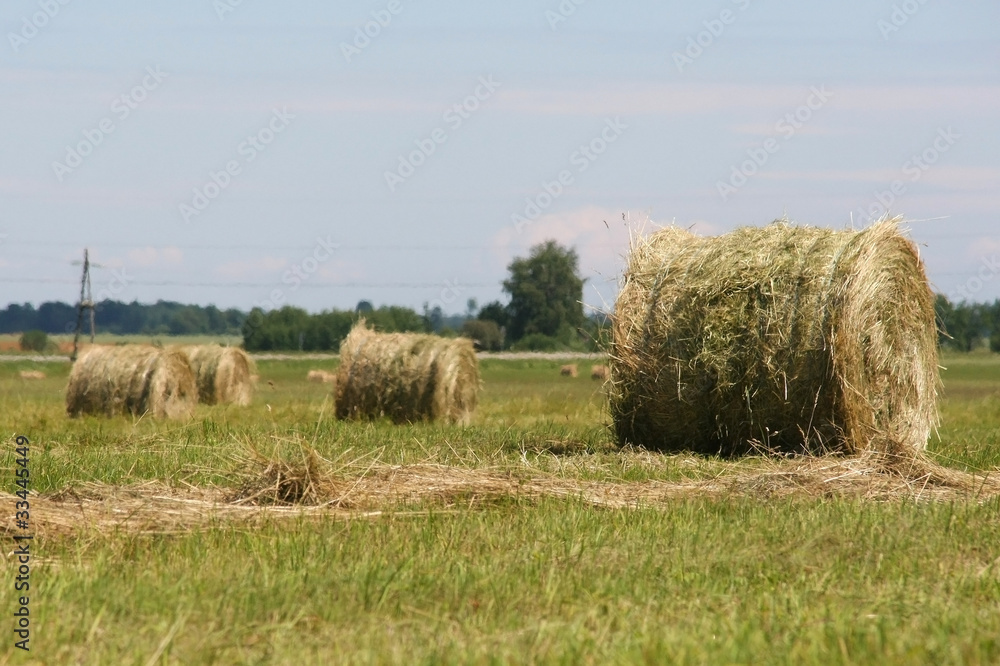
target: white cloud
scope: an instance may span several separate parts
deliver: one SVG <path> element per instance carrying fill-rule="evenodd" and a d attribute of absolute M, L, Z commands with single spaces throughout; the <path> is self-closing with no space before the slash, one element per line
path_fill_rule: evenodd
<path fill-rule="evenodd" d="M 512 256 L 525 256 L 530 247 L 550 239 L 556 240 L 562 245 L 575 248 L 579 256 L 580 275 L 587 279 L 583 300 L 589 305 L 610 311 L 616 296 L 619 280 L 633 235 L 648 234 L 665 225 L 675 223 L 696 233 L 706 235 L 719 233 L 719 227 L 705 220 L 690 220 L 682 223 L 669 221 L 652 221 L 646 212 L 624 211 L 596 206 L 589 206 L 573 210 L 543 215 L 521 228 L 520 234 L 512 223 L 493 236 L 493 245 L 499 259 L 507 263 Z"/>
<path fill-rule="evenodd" d="M 183 263 L 183 254 L 179 248 L 171 246 L 160 249 L 150 246 L 129 250 L 127 254 L 128 264 L 140 267 L 153 267 L 167 265 L 175 265 Z"/>
<path fill-rule="evenodd" d="M 263 274 L 270 276 L 284 269 L 289 263 L 287 259 L 283 257 L 266 256 L 256 259 L 232 261 L 218 266 L 215 271 L 219 275 L 231 279 L 243 279 L 259 277 Z"/>

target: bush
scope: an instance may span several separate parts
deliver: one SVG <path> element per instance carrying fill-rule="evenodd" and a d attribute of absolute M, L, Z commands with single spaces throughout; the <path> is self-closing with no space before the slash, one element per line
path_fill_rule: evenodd
<path fill-rule="evenodd" d="M 20 350 L 27 351 L 44 352 L 48 346 L 48 336 L 43 330 L 29 330 L 22 334 L 19 341 Z"/>
<path fill-rule="evenodd" d="M 489 320 L 473 320 L 471 319 L 464 322 L 462 328 L 462 336 L 474 340 L 479 348 L 489 351 L 500 351 L 503 347 L 503 334 L 500 328 L 495 321 Z"/>
<path fill-rule="evenodd" d="M 990 341 L 990 347 L 991 351 L 995 352 L 1000 353 L 1000 331 L 997 331 L 991 336 Z"/>
<path fill-rule="evenodd" d="M 532 333 L 523 337 L 516 343 L 511 348 L 516 351 L 538 351 L 547 352 L 558 351 L 563 349 L 567 346 L 556 338 L 539 333 Z"/>

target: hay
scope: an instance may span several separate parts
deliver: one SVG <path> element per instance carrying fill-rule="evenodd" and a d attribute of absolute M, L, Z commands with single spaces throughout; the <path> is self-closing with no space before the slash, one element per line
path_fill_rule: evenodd
<path fill-rule="evenodd" d="M 206 404 L 232 404 L 246 406 L 251 403 L 255 387 L 255 364 L 243 350 L 235 347 L 224 347 L 217 345 L 189 345 L 176 347 L 187 359 L 196 378 L 199 401 Z"/>
<path fill-rule="evenodd" d="M 463 338 L 447 339 L 431 335 L 402 333 L 384 334 L 368 330 L 361 319 L 343 341 L 340 350 L 341 361 L 336 379 L 335 398 L 336 417 L 340 419 L 378 418 L 384 415 L 396 423 L 443 420 L 453 423 L 468 424 L 477 404 L 480 385 L 478 362 L 471 340 Z"/>
<path fill-rule="evenodd" d="M 595 380 L 606 381 L 609 377 L 609 372 L 608 365 L 591 365 L 591 379 Z"/>
<path fill-rule="evenodd" d="M 307 381 L 317 383 L 335 383 L 336 379 L 336 374 L 322 370 L 310 370 L 307 374 Z"/>
<path fill-rule="evenodd" d="M 40 371 L 34 370 L 20 370 L 19 375 L 20 379 L 25 380 L 42 380 L 46 378 L 45 373 Z"/>
<path fill-rule="evenodd" d="M 560 376 L 567 376 L 575 378 L 578 376 L 578 368 L 576 364 L 568 364 L 560 367 Z"/>
<path fill-rule="evenodd" d="M 923 449 L 937 420 L 938 365 L 934 302 L 916 247 L 899 233 L 899 218 L 884 219 L 861 232 L 793 226 L 782 220 L 762 228 L 742 228 L 720 237 L 702 238 L 671 226 L 633 244 L 613 318 L 610 409 L 618 441 L 661 450 L 732 454 L 751 451 L 804 453 L 877 451 L 910 455 Z"/>
<path fill-rule="evenodd" d="M 731 462 L 725 470 L 706 479 L 655 480 L 610 482 L 571 478 L 525 468 L 466 468 L 424 463 L 413 465 L 351 465 L 337 469 L 306 449 L 302 463 L 256 458 L 241 477 L 240 490 L 192 486 L 170 487 L 155 481 L 121 487 L 89 483 L 31 497 L 33 530 L 42 535 L 91 533 L 187 534 L 193 529 L 213 529 L 225 524 L 270 524 L 276 519 L 349 519 L 377 517 L 387 512 L 395 516 L 418 515 L 455 507 L 469 508 L 510 501 L 533 502 L 548 498 L 562 498 L 604 508 L 673 510 L 679 501 L 700 498 L 730 502 L 736 497 L 766 500 L 782 498 L 811 500 L 832 497 L 863 501 L 895 502 L 986 503 L 1000 496 L 1000 480 L 995 475 L 947 469 L 919 455 L 900 461 L 875 452 L 852 457 L 838 456 L 747 459 Z M 591 470 L 592 456 L 578 456 L 565 461 L 564 472 Z M 21 533 L 12 511 L 0 523 L 0 533 L 11 535 Z M 621 452 L 625 466 L 644 465 L 646 451 Z M 13 504 L 17 497 L 0 491 L 0 501 Z M 654 459 L 661 465 L 666 459 L 658 454 Z"/>
<path fill-rule="evenodd" d="M 194 376 L 184 355 L 176 351 L 145 345 L 125 345 L 121 346 L 92 346 L 85 350 L 73 365 L 69 378 L 66 395 L 67 414 L 74 417 L 84 414 L 101 414 L 112 416 L 127 413 L 137 416 L 148 415 L 157 418 L 187 418 L 192 414 L 197 402 L 197 389 Z"/>

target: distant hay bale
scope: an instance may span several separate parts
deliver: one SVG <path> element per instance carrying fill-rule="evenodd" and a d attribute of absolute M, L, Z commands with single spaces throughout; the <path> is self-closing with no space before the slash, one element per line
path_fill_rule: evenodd
<path fill-rule="evenodd" d="M 196 405 L 198 395 L 194 376 L 185 356 L 178 351 L 145 345 L 101 346 L 94 345 L 86 349 L 74 363 L 69 378 L 66 397 L 67 413 L 74 417 L 83 414 L 101 414 L 112 416 L 127 413 L 137 416 L 147 415 L 157 418 L 181 419 L 191 416 Z"/>
<path fill-rule="evenodd" d="M 42 380 L 46 378 L 45 373 L 35 370 L 20 370 L 19 375 L 20 379 L 25 380 Z"/>
<path fill-rule="evenodd" d="M 334 383 L 336 380 L 336 375 L 337 374 L 322 370 L 310 370 L 307 374 L 307 381 L 318 383 Z"/>
<path fill-rule="evenodd" d="M 606 381 L 609 376 L 609 370 L 607 365 L 591 365 L 591 379 L 595 380 Z"/>
<path fill-rule="evenodd" d="M 573 377 L 574 378 L 578 376 L 578 368 L 576 364 L 568 364 L 560 367 L 560 375 L 565 376 Z"/>
<path fill-rule="evenodd" d="M 255 364 L 242 349 L 235 347 L 225 347 L 218 345 L 186 345 L 176 347 L 187 359 L 196 378 L 199 401 L 206 404 L 232 404 L 246 406 L 251 403 L 255 387 Z"/>
<path fill-rule="evenodd" d="M 340 419 L 378 418 L 384 415 L 396 423 L 443 420 L 453 423 L 467 424 L 477 405 L 480 382 L 477 358 L 471 341 L 465 338 L 448 339 L 430 335 L 403 333 L 383 334 L 367 329 L 362 319 L 349 333 L 340 347 L 340 364 L 336 378 L 335 399 L 336 416 Z"/>
<path fill-rule="evenodd" d="M 698 237 L 676 227 L 664 228 L 633 244 L 615 309 L 610 359 L 611 381 L 610 409 L 618 441 L 660 450 L 734 454 L 753 450 L 818 453 L 828 451 L 855 453 L 870 451 L 911 456 L 922 449 L 937 422 L 938 360 L 934 302 L 916 246 L 899 233 L 899 218 L 884 219 L 863 231 L 840 231 L 791 225 L 781 220 L 763 228 L 743 228 L 718 237 Z"/>

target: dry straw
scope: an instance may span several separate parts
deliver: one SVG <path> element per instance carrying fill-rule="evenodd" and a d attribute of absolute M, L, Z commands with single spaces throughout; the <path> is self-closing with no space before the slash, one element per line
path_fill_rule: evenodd
<path fill-rule="evenodd" d="M 336 374 L 323 370 L 318 370 L 314 369 L 307 372 L 307 381 L 315 383 L 334 383 L 336 380 Z"/>
<path fill-rule="evenodd" d="M 346 419 L 389 417 L 395 424 L 428 420 L 443 420 L 453 423 L 468 424 L 477 405 L 480 386 L 478 363 L 472 342 L 466 338 L 446 339 L 437 336 L 407 333 L 384 334 L 369 330 L 361 319 L 342 343 L 340 350 L 341 361 L 336 379 L 335 402 L 337 418 Z"/>
<path fill-rule="evenodd" d="M 244 406 L 250 405 L 253 396 L 255 383 L 253 378 L 255 373 L 255 365 L 243 349 L 213 345 L 188 345 L 175 348 L 186 357 L 196 378 L 199 401 L 206 404 L 234 404 Z"/>
<path fill-rule="evenodd" d="M 924 448 L 937 419 L 938 362 L 934 302 L 916 246 L 899 233 L 900 218 L 884 219 L 862 231 L 841 231 L 792 225 L 783 220 L 762 228 L 745 227 L 719 237 L 699 237 L 673 226 L 634 242 L 615 309 L 611 355 L 611 412 L 618 441 L 661 450 L 732 454 L 755 450 L 787 452 L 877 452 L 909 455 Z"/>
<path fill-rule="evenodd" d="M 197 389 L 194 376 L 184 355 L 176 351 L 147 345 L 125 345 L 121 346 L 93 346 L 84 351 L 74 364 L 70 373 L 66 397 L 67 413 L 74 417 L 83 414 L 101 414 L 112 416 L 127 413 L 138 416 L 147 415 L 158 418 L 188 418 L 197 404 Z"/>

